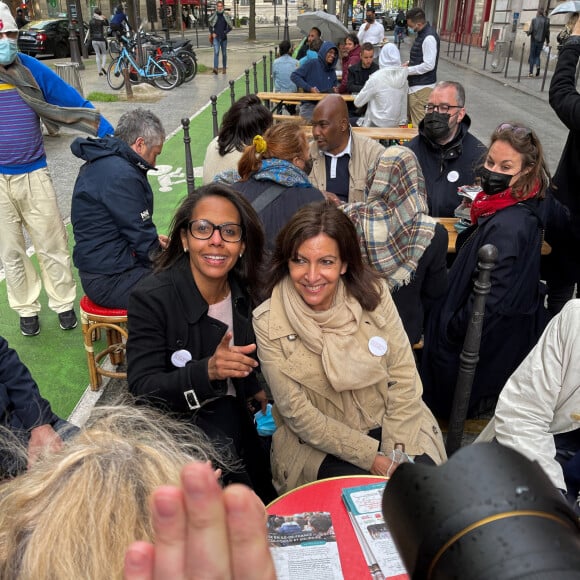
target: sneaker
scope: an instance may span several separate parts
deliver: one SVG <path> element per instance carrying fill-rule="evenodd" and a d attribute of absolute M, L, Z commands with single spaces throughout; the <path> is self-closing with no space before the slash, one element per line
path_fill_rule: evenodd
<path fill-rule="evenodd" d="M 217 68 L 213 68 L 213 71 L 212 71 L 214 75 L 217 75 L 218 74 L 218 70 Z"/>
<path fill-rule="evenodd" d="M 39 318 L 37 315 L 29 317 L 20 317 L 20 327 L 21 333 L 25 336 L 33 336 L 38 335 L 40 331 Z"/>
<path fill-rule="evenodd" d="M 98 76 L 103 76 L 104 73 L 102 71 L 98 73 L 100 75 Z"/>
<path fill-rule="evenodd" d="M 101 72 L 104 74 L 102 75 L 107 75 L 107 71 L 103 68 L 102 67 Z"/>
<path fill-rule="evenodd" d="M 74 310 L 70 310 L 58 314 L 60 328 L 64 330 L 69 330 L 74 329 L 77 325 L 77 318 Z"/>

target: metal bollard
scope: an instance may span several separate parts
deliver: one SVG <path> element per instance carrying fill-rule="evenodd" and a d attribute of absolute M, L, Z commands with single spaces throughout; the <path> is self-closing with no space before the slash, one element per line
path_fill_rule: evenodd
<path fill-rule="evenodd" d="M 210 98 L 212 111 L 213 125 L 213 135 L 215 138 L 218 134 L 218 122 L 217 118 L 218 114 L 217 109 L 217 98 L 219 98 L 215 95 L 211 95 Z"/>
<path fill-rule="evenodd" d="M 548 51 L 545 68 L 544 69 L 543 79 L 542 81 L 541 92 L 545 91 L 544 90 L 547 77 L 548 68 L 550 59 L 551 49 L 551 45 L 548 45 Z"/>
<path fill-rule="evenodd" d="M 460 35 L 460 47 L 459 58 L 460 62 L 462 60 L 463 46 L 464 43 L 463 38 L 463 32 L 461 32 Z"/>
<path fill-rule="evenodd" d="M 267 59 L 266 55 L 262 55 L 263 73 L 263 88 L 264 92 L 268 92 L 268 84 L 267 63 Z"/>
<path fill-rule="evenodd" d="M 254 94 L 256 94 L 259 92 L 258 85 L 257 65 L 256 61 L 252 63 L 253 73 L 253 78 Z"/>
<path fill-rule="evenodd" d="M 273 92 L 273 52 L 271 49 L 269 52 L 270 72 L 270 92 Z"/>
<path fill-rule="evenodd" d="M 507 57 L 506 60 L 506 65 L 504 74 L 504 78 L 507 78 L 508 70 L 510 61 L 512 46 L 512 40 L 510 40 L 509 44 Z"/>
<path fill-rule="evenodd" d="M 186 178 L 187 188 L 188 194 L 192 194 L 195 189 L 195 182 L 194 173 L 191 150 L 191 139 L 189 131 L 190 122 L 190 118 L 183 118 L 181 122 L 183 129 L 184 135 L 183 139 L 185 147 Z"/>
<path fill-rule="evenodd" d="M 235 82 L 234 80 L 230 80 L 229 82 L 231 99 L 231 105 L 235 105 L 234 104 L 236 100 L 235 95 Z"/>
<path fill-rule="evenodd" d="M 451 39 L 451 33 L 450 33 L 448 39 L 447 52 L 447 56 L 448 58 L 450 53 Z"/>
<path fill-rule="evenodd" d="M 245 79 L 246 95 L 249 95 L 250 93 L 250 73 L 249 69 L 245 69 Z"/>
<path fill-rule="evenodd" d="M 517 80 L 518 84 L 521 80 L 521 75 L 523 64 L 523 59 L 525 51 L 525 41 L 522 45 L 522 51 L 521 51 L 519 67 Z"/>
<path fill-rule="evenodd" d="M 453 48 L 453 59 L 457 58 L 456 57 L 457 39 L 457 34 L 456 32 L 454 36 L 455 38 Z"/>
<path fill-rule="evenodd" d="M 467 52 L 466 60 L 466 64 L 469 64 L 470 56 L 470 52 L 472 44 L 473 39 L 473 35 L 471 33 L 470 36 Z"/>
<path fill-rule="evenodd" d="M 483 69 L 481 70 L 485 70 L 486 66 L 486 62 L 488 53 L 489 45 L 489 35 L 486 40 L 486 43 L 484 48 L 484 52 Z"/>

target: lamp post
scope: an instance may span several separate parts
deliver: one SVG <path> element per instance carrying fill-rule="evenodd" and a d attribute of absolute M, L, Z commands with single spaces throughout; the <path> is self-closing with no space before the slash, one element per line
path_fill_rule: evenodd
<path fill-rule="evenodd" d="M 71 62 L 79 64 L 78 65 L 79 70 L 84 70 L 84 64 L 81 56 L 79 43 L 80 31 L 79 20 L 79 15 L 76 2 L 73 2 L 68 5 L 69 35 L 68 40 L 69 42 L 71 58 Z"/>
<path fill-rule="evenodd" d="M 283 39 L 286 41 L 290 41 L 289 27 L 288 20 L 288 0 L 285 0 L 285 15 L 284 32 Z"/>

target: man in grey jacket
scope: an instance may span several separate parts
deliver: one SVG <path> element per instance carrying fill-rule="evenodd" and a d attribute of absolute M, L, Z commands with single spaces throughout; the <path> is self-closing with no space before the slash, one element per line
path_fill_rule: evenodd
<path fill-rule="evenodd" d="M 537 16 L 531 21 L 531 24 L 527 33 L 530 38 L 531 43 L 530 47 L 529 64 L 529 77 L 533 77 L 533 67 L 536 66 L 536 76 L 540 76 L 540 57 L 544 42 L 549 45 L 550 37 L 550 33 L 549 29 L 550 23 L 549 19 L 544 15 L 544 10 L 540 8 L 537 12 Z"/>

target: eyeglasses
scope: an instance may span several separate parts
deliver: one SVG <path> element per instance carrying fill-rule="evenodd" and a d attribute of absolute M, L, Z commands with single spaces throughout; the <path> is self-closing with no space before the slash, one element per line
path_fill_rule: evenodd
<path fill-rule="evenodd" d="M 191 235 L 195 238 L 201 240 L 206 240 L 212 237 L 215 230 L 219 231 L 221 238 L 224 242 L 233 243 L 239 242 L 242 238 L 243 232 L 243 227 L 239 224 L 231 223 L 227 223 L 216 225 L 206 220 L 193 220 L 188 223 L 188 228 Z"/>
<path fill-rule="evenodd" d="M 455 108 L 464 108 L 461 106 L 457 105 L 439 104 L 441 105 L 426 104 L 425 107 L 425 113 L 432 113 L 435 111 L 445 114 L 449 112 L 450 109 Z"/>
<path fill-rule="evenodd" d="M 510 131 L 517 135 L 524 137 L 532 134 L 532 130 L 526 127 L 519 126 L 508 123 L 503 123 L 496 128 L 496 132 L 499 133 L 505 131 Z"/>

